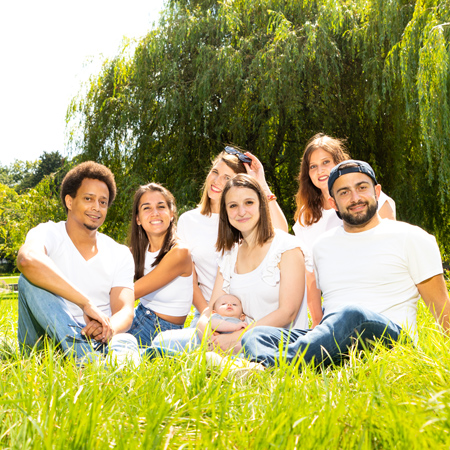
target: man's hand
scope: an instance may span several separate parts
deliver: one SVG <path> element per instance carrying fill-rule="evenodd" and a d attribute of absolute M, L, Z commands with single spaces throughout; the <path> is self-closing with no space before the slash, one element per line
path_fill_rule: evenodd
<path fill-rule="evenodd" d="M 83 313 L 87 326 L 81 331 L 88 337 L 92 337 L 99 342 L 106 343 L 112 338 L 113 334 L 113 330 L 110 323 L 110 319 L 97 307 L 91 304 L 87 304 L 83 309 Z M 101 325 L 101 333 L 99 328 L 96 324 Z M 95 333 L 95 336 L 92 336 L 92 333 Z M 91 322 L 95 322 L 91 325 L 90 324 Z"/>
<path fill-rule="evenodd" d="M 103 327 L 98 321 L 94 320 L 90 320 L 87 324 L 82 330 L 81 333 L 88 338 L 93 339 L 99 342 L 102 342 L 103 331 Z M 111 338 L 114 335 L 112 327 L 111 329 L 110 336 L 106 338 L 108 343 Z"/>

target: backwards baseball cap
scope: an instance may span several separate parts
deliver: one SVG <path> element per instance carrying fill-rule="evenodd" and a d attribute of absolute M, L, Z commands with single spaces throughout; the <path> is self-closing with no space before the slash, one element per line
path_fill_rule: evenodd
<path fill-rule="evenodd" d="M 366 162 L 357 160 L 345 160 L 340 163 L 333 168 L 330 172 L 328 180 L 328 189 L 330 193 L 334 183 L 339 177 L 346 174 L 358 172 L 368 175 L 374 182 L 376 186 L 378 183 L 374 171 L 370 165 Z"/>

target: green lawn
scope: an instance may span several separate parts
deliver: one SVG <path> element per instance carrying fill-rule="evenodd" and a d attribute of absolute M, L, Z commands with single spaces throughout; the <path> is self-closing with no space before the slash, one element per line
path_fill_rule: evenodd
<path fill-rule="evenodd" d="M 436 330 L 429 313 L 421 305 L 419 313 L 420 338 L 416 347 L 400 344 L 390 351 L 379 347 L 370 354 L 353 354 L 344 367 L 330 368 L 323 372 L 305 368 L 300 372 L 286 366 L 240 378 L 225 370 L 212 369 L 207 366 L 201 350 L 175 359 L 162 358 L 147 362 L 139 369 L 109 370 L 93 366 L 80 369 L 73 362 L 65 360 L 50 346 L 46 351 L 24 358 L 18 355 L 15 339 L 16 303 L 16 298 L 1 301 L 0 328 L 2 339 L 1 355 L 0 402 L 2 420 L 0 426 L 0 448 L 70 449 L 149 448 L 166 449 L 318 449 L 442 449 L 450 447 L 450 365 L 449 340 Z"/>
<path fill-rule="evenodd" d="M 19 275 L 9 275 L 7 276 L 0 276 L 0 282 L 4 282 L 9 284 L 12 283 L 17 283 L 19 278 Z"/>

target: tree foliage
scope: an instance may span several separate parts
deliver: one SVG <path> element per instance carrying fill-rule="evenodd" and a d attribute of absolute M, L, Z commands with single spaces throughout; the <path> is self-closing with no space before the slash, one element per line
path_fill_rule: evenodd
<path fill-rule="evenodd" d="M 132 193 L 137 185 L 150 181 L 162 182 L 174 193 L 182 207 L 191 207 L 199 200 L 199 191 L 212 157 L 220 151 L 224 143 L 235 143 L 255 153 L 264 163 L 268 178 L 287 216 L 293 217 L 293 197 L 297 189 L 296 178 L 305 142 L 315 133 L 322 132 L 347 139 L 351 156 L 373 163 L 384 190 L 396 200 L 399 218 L 422 226 L 437 235 L 443 251 L 450 250 L 445 238 L 450 230 L 448 216 L 450 174 L 449 63 L 450 1 L 362 0 L 299 0 L 170 0 L 156 30 L 150 31 L 131 53 L 126 45 L 114 60 L 105 61 L 102 72 L 91 79 L 86 94 L 73 101 L 68 113 L 72 129 L 74 150 L 81 152 L 82 159 L 94 159 L 111 167 L 117 178 L 119 193 L 108 230 L 115 238 L 123 239 L 128 224 Z"/>
<path fill-rule="evenodd" d="M 26 161 L 16 160 L 8 166 L 0 166 L 0 183 L 15 189 L 19 193 L 23 193 L 28 189 L 36 187 L 43 179 L 47 175 L 55 174 L 54 181 L 55 185 L 55 189 L 57 189 L 66 172 L 67 174 L 66 159 L 58 151 L 48 152 L 44 151 L 38 161 Z"/>
<path fill-rule="evenodd" d="M 7 186 L 0 184 L 0 259 L 5 259 L 10 261 L 14 266 L 19 248 L 24 242 L 28 231 L 40 223 L 50 220 L 56 221 L 65 220 L 65 213 L 60 201 L 58 192 L 55 192 L 55 175 L 45 176 L 37 186 L 20 195 L 13 189 Z"/>

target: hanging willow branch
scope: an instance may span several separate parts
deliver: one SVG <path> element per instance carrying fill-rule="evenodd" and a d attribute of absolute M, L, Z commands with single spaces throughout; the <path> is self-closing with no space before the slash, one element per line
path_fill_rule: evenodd
<path fill-rule="evenodd" d="M 245 0 L 170 0 L 158 27 L 143 38 L 131 56 L 125 51 L 104 65 L 103 70 L 91 80 L 86 94 L 73 102 L 69 115 L 74 147 L 86 158 L 93 158 L 111 166 L 118 178 L 119 192 L 109 231 L 118 238 L 125 236 L 131 193 L 137 184 L 150 181 L 162 182 L 174 192 L 182 209 L 195 206 L 211 158 L 220 151 L 223 142 L 233 142 L 255 153 L 265 164 L 268 179 L 289 218 L 293 217 L 293 197 L 297 187 L 295 181 L 305 143 L 314 133 L 323 132 L 347 139 L 351 156 L 367 160 L 374 165 L 385 191 L 396 199 L 399 218 L 421 225 L 437 236 L 444 251 L 450 248 L 445 239 L 450 230 L 447 207 L 450 202 L 450 112 L 449 43 L 450 1 L 360 0 L 349 1 Z"/>

